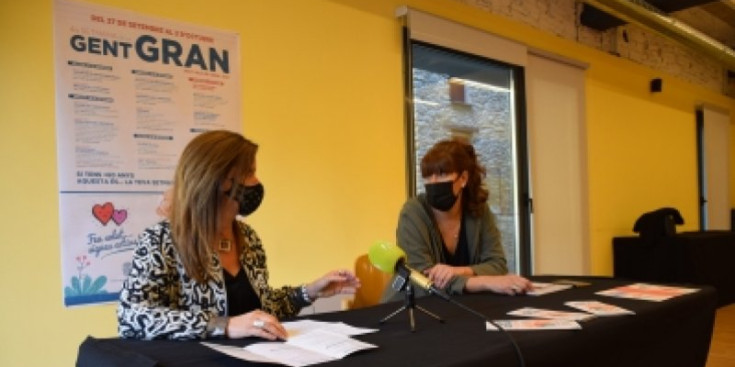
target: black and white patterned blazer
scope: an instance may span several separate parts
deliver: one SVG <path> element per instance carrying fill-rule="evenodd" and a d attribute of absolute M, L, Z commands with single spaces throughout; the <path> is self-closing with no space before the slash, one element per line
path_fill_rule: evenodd
<path fill-rule="evenodd" d="M 123 284 L 117 311 L 119 336 L 123 338 L 152 339 L 202 339 L 207 337 L 207 324 L 214 316 L 227 316 L 227 299 L 222 267 L 218 257 L 212 252 L 212 278 L 206 284 L 198 283 L 187 275 L 173 243 L 169 223 L 164 221 L 145 230 L 138 238 L 129 275 Z M 286 286 L 279 289 L 269 287 L 265 252 L 259 238 L 253 229 L 245 223 L 238 221 L 243 246 L 240 263 L 261 302 L 262 310 L 272 314 L 280 319 L 296 315 L 303 306 L 296 288 Z"/>

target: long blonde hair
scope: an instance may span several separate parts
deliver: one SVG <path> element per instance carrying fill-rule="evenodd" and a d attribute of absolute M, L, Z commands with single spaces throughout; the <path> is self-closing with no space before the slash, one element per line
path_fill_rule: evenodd
<path fill-rule="evenodd" d="M 225 194 L 219 189 L 230 173 L 234 172 L 235 180 L 253 173 L 255 157 L 258 146 L 241 135 L 233 132 L 222 130 L 203 132 L 191 140 L 182 152 L 174 177 L 171 210 L 169 218 L 171 225 L 173 239 L 187 273 L 192 278 L 199 282 L 206 282 L 210 275 L 211 243 L 215 240 L 217 233 L 217 219 L 218 207 Z"/>

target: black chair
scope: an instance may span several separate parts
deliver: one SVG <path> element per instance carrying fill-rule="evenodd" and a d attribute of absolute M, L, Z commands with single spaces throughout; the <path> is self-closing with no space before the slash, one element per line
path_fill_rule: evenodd
<path fill-rule="evenodd" d="M 684 220 L 677 209 L 668 207 L 664 207 L 650 212 L 645 213 L 638 218 L 633 227 L 633 231 L 639 234 L 641 238 L 649 240 L 655 240 L 664 237 L 676 236 L 676 225 L 684 224 Z"/>

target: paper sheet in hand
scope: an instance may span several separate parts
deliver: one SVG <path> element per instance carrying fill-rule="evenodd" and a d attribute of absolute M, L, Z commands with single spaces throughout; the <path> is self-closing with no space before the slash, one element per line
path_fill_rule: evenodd
<path fill-rule="evenodd" d="M 350 354 L 360 350 L 376 348 L 374 345 L 353 339 L 347 336 L 323 330 L 313 330 L 290 338 L 285 342 L 265 342 L 252 344 L 243 348 L 219 345 L 211 343 L 201 343 L 204 345 L 233 357 L 255 362 L 277 363 L 294 367 L 299 367 L 341 359 Z"/>

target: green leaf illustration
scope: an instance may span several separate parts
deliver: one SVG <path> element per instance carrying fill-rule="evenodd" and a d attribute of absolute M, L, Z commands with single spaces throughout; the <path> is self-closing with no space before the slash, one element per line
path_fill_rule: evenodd
<path fill-rule="evenodd" d="M 65 297 L 71 297 L 76 296 L 78 295 L 76 291 L 70 287 L 68 286 L 64 288 L 64 293 Z"/>
<path fill-rule="evenodd" d="M 106 284 L 106 280 L 107 280 L 105 276 L 101 276 L 95 279 L 95 280 L 87 291 L 87 294 L 106 293 L 105 291 L 101 291 L 101 290 L 104 286 Z"/>
<path fill-rule="evenodd" d="M 75 276 L 74 275 L 71 279 L 71 282 L 72 288 L 78 296 L 79 293 L 80 295 L 81 293 L 81 288 L 79 278 Z"/>
<path fill-rule="evenodd" d="M 89 289 L 91 285 L 92 281 L 91 277 L 89 275 L 85 275 L 83 280 L 83 284 L 81 290 L 81 294 L 90 294 Z"/>

